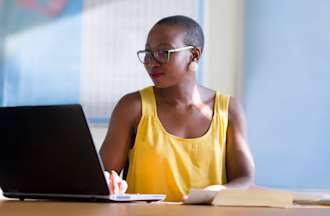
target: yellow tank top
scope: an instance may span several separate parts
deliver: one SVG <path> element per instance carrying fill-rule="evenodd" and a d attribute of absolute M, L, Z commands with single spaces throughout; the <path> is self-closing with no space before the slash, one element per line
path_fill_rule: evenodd
<path fill-rule="evenodd" d="M 160 121 L 157 115 L 156 102 L 152 86 L 139 91 L 140 92 L 142 103 L 142 115 L 138 126 L 137 133 L 134 145 L 129 154 L 129 159 L 130 163 L 127 178 L 128 188 L 127 193 L 140 193 L 167 194 L 166 201 L 178 201 L 182 200 L 183 195 L 188 193 L 190 188 L 202 188 L 209 185 L 226 183 L 226 166 L 225 162 L 226 146 L 226 135 L 228 119 L 228 111 L 229 97 L 216 93 L 213 116 L 209 129 L 203 136 L 196 138 L 183 138 L 175 136 L 167 132 Z"/>

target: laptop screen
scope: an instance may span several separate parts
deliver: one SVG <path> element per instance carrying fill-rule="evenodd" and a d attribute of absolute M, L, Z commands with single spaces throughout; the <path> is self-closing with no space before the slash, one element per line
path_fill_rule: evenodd
<path fill-rule="evenodd" d="M 84 114 L 80 105 L 56 105 L 52 106 L 36 106 L 14 107 L 0 107 L 0 186 L 4 192 L 12 193 L 63 194 L 78 194 L 87 195 L 91 194 L 102 195 L 108 195 L 109 191 L 103 173 L 103 166 L 93 142 Z"/>

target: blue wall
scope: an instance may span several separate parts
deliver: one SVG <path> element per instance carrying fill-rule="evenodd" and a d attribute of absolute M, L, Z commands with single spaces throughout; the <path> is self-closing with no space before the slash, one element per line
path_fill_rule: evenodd
<path fill-rule="evenodd" d="M 1 73 L 0 82 L 0 104 L 6 106 L 21 105 L 63 103 L 74 103 L 79 102 L 79 98 L 81 51 L 81 22 L 82 0 L 78 1 L 71 1 L 65 0 L 62 8 L 57 13 L 49 14 L 45 11 L 33 9 L 28 6 L 19 5 L 18 1 L 5 1 L 1 9 L 3 13 L 2 28 L 3 26 L 3 40 L 0 42 L 3 49 L 0 48 Z M 37 7 L 46 8 L 50 1 L 45 0 L 43 1 L 33 1 L 41 4 Z"/>
<path fill-rule="evenodd" d="M 243 89 L 244 102 L 249 128 L 249 142 L 256 161 L 257 173 L 257 183 L 262 185 L 292 188 L 306 187 L 311 188 L 330 188 L 330 91 L 330 12 L 330 0 L 250 0 L 245 2 L 245 44 L 244 85 Z"/>
<path fill-rule="evenodd" d="M 2 7 L 0 2 L 0 105 L 2 104 L 3 98 L 3 83 L 4 75 L 3 68 L 4 44 L 4 27 L 3 29 L 4 23 L 4 10 L 3 5 Z"/>

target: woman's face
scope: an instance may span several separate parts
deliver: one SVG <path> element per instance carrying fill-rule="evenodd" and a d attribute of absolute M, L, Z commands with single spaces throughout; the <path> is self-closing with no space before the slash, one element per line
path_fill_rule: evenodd
<path fill-rule="evenodd" d="M 188 70 L 188 66 L 192 59 L 192 54 L 190 49 L 179 51 L 180 52 L 171 53 L 169 61 L 166 63 L 160 63 L 152 58 L 151 62 L 144 65 L 148 73 L 156 87 L 164 88 L 172 86 L 177 84 L 192 74 Z M 147 39 L 145 49 L 149 51 L 167 51 L 167 50 L 179 48 L 188 46 L 184 44 L 183 40 L 186 33 L 179 27 L 172 25 L 155 25 L 150 31 Z"/>

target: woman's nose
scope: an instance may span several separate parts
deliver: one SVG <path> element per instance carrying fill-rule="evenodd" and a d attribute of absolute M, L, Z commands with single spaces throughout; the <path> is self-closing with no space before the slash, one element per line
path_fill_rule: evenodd
<path fill-rule="evenodd" d="M 148 62 L 144 64 L 146 68 L 148 68 L 156 66 L 160 66 L 160 63 L 153 57 L 151 57 Z"/>

